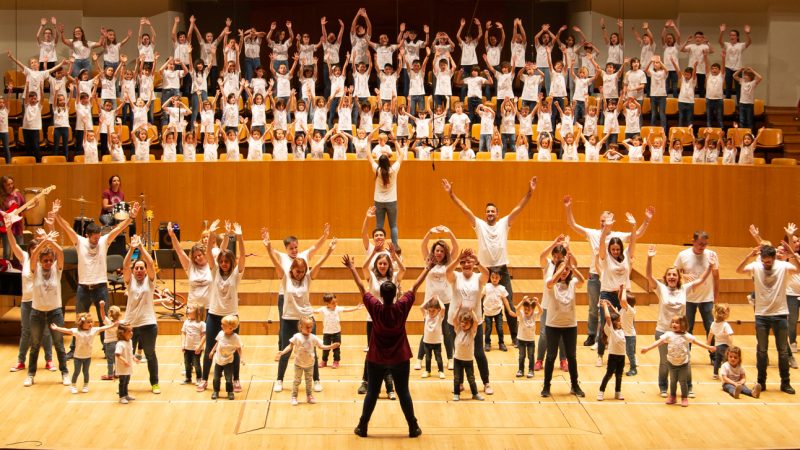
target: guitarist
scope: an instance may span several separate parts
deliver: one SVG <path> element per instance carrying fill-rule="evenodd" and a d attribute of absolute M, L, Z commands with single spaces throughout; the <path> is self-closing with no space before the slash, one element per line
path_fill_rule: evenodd
<path fill-rule="evenodd" d="M 26 203 L 22 194 L 15 186 L 13 178 L 9 176 L 2 176 L 0 179 L 0 187 L 2 187 L 2 192 L 0 195 L 0 209 L 6 212 L 11 212 Z M 21 247 L 23 241 L 23 221 L 18 221 L 12 227 L 13 236 Z M 11 255 L 11 246 L 5 233 L 2 237 L 3 241 L 3 259 L 10 259 Z"/>

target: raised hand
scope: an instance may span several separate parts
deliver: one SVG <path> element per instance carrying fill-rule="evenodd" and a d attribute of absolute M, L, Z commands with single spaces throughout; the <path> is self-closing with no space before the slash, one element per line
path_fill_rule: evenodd
<path fill-rule="evenodd" d="M 625 213 L 626 217 L 626 221 L 630 224 L 634 226 L 636 225 L 636 220 L 632 214 L 628 212 Z"/>
<path fill-rule="evenodd" d="M 793 236 L 797 230 L 797 227 L 795 223 L 790 223 L 787 224 L 787 225 L 784 229 L 788 237 L 789 236 Z"/>
<path fill-rule="evenodd" d="M 453 193 L 452 192 L 452 183 L 448 180 L 443 178 L 442 181 L 442 185 L 445 191 L 449 194 Z"/>
<path fill-rule="evenodd" d="M 342 256 L 342 264 L 346 267 L 350 269 L 354 269 L 354 261 L 352 257 L 346 254 Z"/>
<path fill-rule="evenodd" d="M 174 239 L 175 235 L 172 222 L 168 222 L 167 226 L 167 230 L 168 234 L 172 239 L 173 237 Z"/>
<path fill-rule="evenodd" d="M 651 258 L 656 256 L 656 246 L 652 244 L 648 247 L 648 252 L 647 254 L 649 258 Z"/>
<path fill-rule="evenodd" d="M 338 240 L 338 238 L 334 237 L 331 241 L 329 245 L 329 250 L 334 250 L 337 244 Z"/>
<path fill-rule="evenodd" d="M 131 208 L 131 216 L 133 219 L 137 218 L 141 208 L 139 202 L 134 202 Z"/>
<path fill-rule="evenodd" d="M 375 217 L 376 215 L 376 207 L 374 206 L 370 206 L 372 207 L 369 207 L 366 213 L 366 216 L 369 217 Z"/>
<path fill-rule="evenodd" d="M 709 265 L 713 267 L 711 268 L 717 269 L 718 267 L 718 258 L 716 254 L 715 253 L 711 253 L 708 258 L 709 262 Z"/>
<path fill-rule="evenodd" d="M 535 176 L 531 178 L 529 182 L 529 188 L 531 192 L 535 190 L 536 189 L 537 181 L 537 177 Z"/>
<path fill-rule="evenodd" d="M 749 227 L 749 231 L 753 237 L 759 236 L 759 229 L 753 224 L 752 223 Z"/>
<path fill-rule="evenodd" d="M 242 235 L 242 229 L 239 223 L 238 222 L 233 224 L 233 230 L 235 235 L 240 236 Z"/>
<path fill-rule="evenodd" d="M 227 236 L 228 235 L 232 234 L 232 226 L 230 221 L 226 220 L 224 225 Z"/>
<path fill-rule="evenodd" d="M 130 247 L 133 248 L 140 248 L 142 244 L 141 239 L 139 235 L 133 235 L 131 238 L 130 243 Z"/>
<path fill-rule="evenodd" d="M 40 20 L 40 25 L 43 26 L 47 25 L 47 18 L 43 17 Z"/>
<path fill-rule="evenodd" d="M 264 247 L 269 247 L 271 244 L 269 232 L 269 230 L 265 227 L 261 229 L 261 233 L 262 243 L 266 246 Z"/>

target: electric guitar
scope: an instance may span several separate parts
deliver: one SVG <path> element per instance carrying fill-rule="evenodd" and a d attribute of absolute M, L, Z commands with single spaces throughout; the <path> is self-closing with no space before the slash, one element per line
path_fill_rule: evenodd
<path fill-rule="evenodd" d="M 26 203 L 20 206 L 16 205 L 12 206 L 8 210 L 4 211 L 7 214 L 14 213 L 16 216 L 14 223 L 15 223 L 22 219 L 22 213 L 34 206 L 36 202 L 57 188 L 55 185 L 51 185 L 51 186 L 44 188 Z M 0 220 L 0 233 L 6 234 L 5 222 Z"/>

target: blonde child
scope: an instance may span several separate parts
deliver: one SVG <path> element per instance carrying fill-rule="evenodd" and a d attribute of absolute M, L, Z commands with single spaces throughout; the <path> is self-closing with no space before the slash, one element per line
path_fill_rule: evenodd
<path fill-rule="evenodd" d="M 494 131 L 492 135 L 490 140 L 489 151 L 491 160 L 498 160 L 502 159 L 503 155 L 503 149 L 501 133 L 498 131 L 497 127 L 492 128 Z"/>
<path fill-rule="evenodd" d="M 516 306 L 516 313 L 511 312 L 510 316 L 518 318 L 518 324 L 517 341 L 519 352 L 517 378 L 522 378 L 524 371 L 526 354 L 528 359 L 528 367 L 527 378 L 533 378 L 534 374 L 534 367 L 535 343 L 537 336 L 536 327 L 536 323 L 541 315 L 542 310 L 536 297 L 531 298 L 524 296 L 522 301 Z"/>
<path fill-rule="evenodd" d="M 642 354 L 662 345 L 668 345 L 667 355 L 670 378 L 670 391 L 666 404 L 671 405 L 676 404 L 677 384 L 681 384 L 681 407 L 688 407 L 688 381 L 690 377 L 690 344 L 695 344 L 712 352 L 717 351 L 715 347 L 706 345 L 687 332 L 688 322 L 685 315 L 677 315 L 672 318 L 670 326 L 672 330 L 663 334 L 661 338 L 649 346 L 641 350 Z"/>
<path fill-rule="evenodd" d="M 475 379 L 473 362 L 474 358 L 474 339 L 477 332 L 478 320 L 473 310 L 463 310 L 459 309 L 456 313 L 454 348 L 454 380 L 453 401 L 460 401 L 460 390 L 465 374 L 470 387 L 473 399 L 482 401 L 484 398 L 478 391 Z"/>
<path fill-rule="evenodd" d="M 628 292 L 621 285 L 618 297 L 620 300 L 620 307 L 619 311 L 620 319 L 625 338 L 625 346 L 629 364 L 629 371 L 624 374 L 627 376 L 633 376 L 637 375 L 636 347 L 637 342 L 635 324 L 636 308 L 635 310 L 636 301 L 635 297 Z"/>
<path fill-rule="evenodd" d="M 585 132 L 579 135 L 581 140 L 583 141 L 585 158 L 585 162 L 599 162 L 600 152 L 605 142 L 610 135 L 606 133 L 601 139 L 595 134 L 589 135 L 587 140 Z"/>
<path fill-rule="evenodd" d="M 134 151 L 133 160 L 141 162 L 149 161 L 151 140 L 148 135 L 148 128 L 146 124 L 134 130 L 132 137 L 134 145 Z"/>
<path fill-rule="evenodd" d="M 184 362 L 185 378 L 182 384 L 192 384 L 192 367 L 195 371 L 198 384 L 202 381 L 202 373 L 200 361 L 206 338 L 205 308 L 194 302 L 190 302 L 187 306 L 186 316 L 187 318 L 183 323 L 181 331 Z"/>
<path fill-rule="evenodd" d="M 445 311 L 444 305 L 441 301 L 438 295 L 434 295 L 425 303 L 421 307 L 424 317 L 424 328 L 422 344 L 424 349 L 425 357 L 425 370 L 422 375 L 422 378 L 429 378 L 431 370 L 431 361 L 432 353 L 436 360 L 440 380 L 445 378 L 443 362 L 441 355 L 441 348 L 443 340 L 443 322 Z"/>
<path fill-rule="evenodd" d="M 239 125 L 239 128 L 228 128 L 226 131 L 224 141 L 228 161 L 240 161 L 239 136 L 241 130 L 244 125 Z"/>
<path fill-rule="evenodd" d="M 550 161 L 552 158 L 551 154 L 552 150 L 552 138 L 549 132 L 540 132 L 539 139 L 537 147 L 537 161 Z"/>
<path fill-rule="evenodd" d="M 721 388 L 737 400 L 741 393 L 754 398 L 759 398 L 763 387 L 759 383 L 755 383 L 752 390 L 746 386 L 746 377 L 745 370 L 741 363 L 741 349 L 736 346 L 732 346 L 727 349 L 726 356 L 726 361 L 722 366 L 720 372 L 720 377 L 723 383 Z"/>
<path fill-rule="evenodd" d="M 669 162 L 672 164 L 678 163 L 676 164 L 682 163 L 683 149 L 680 139 L 673 139 L 669 151 Z"/>
<path fill-rule="evenodd" d="M 92 129 L 87 128 L 84 133 L 83 144 L 83 150 L 85 158 L 84 162 L 88 164 L 91 163 L 99 163 L 98 154 L 98 144 L 95 133 Z M 86 127 L 89 125 L 83 125 Z"/>
<path fill-rule="evenodd" d="M 69 329 L 58 326 L 54 323 L 50 325 L 51 330 L 74 336 L 76 342 L 73 359 L 74 365 L 74 369 L 71 381 L 72 384 L 70 390 L 72 394 L 77 394 L 78 390 L 76 385 L 79 373 L 83 373 L 83 383 L 82 393 L 89 393 L 89 367 L 91 362 L 92 344 L 94 336 L 117 325 L 114 323 L 100 327 L 94 327 L 90 313 L 83 313 L 78 315 L 76 322 L 76 328 Z"/>
<path fill-rule="evenodd" d="M 239 325 L 239 320 L 237 316 L 233 315 L 228 315 L 222 318 L 221 325 L 222 329 L 216 336 L 216 343 L 209 353 L 209 359 L 212 359 L 214 363 L 214 369 L 213 390 L 211 398 L 213 401 L 218 398 L 221 385 L 221 378 L 224 372 L 226 382 L 225 384 L 228 400 L 234 400 L 233 379 L 233 375 L 234 353 L 238 354 L 240 359 L 241 365 L 245 364 L 242 354 L 242 345 L 240 337 L 234 332 Z"/>
<path fill-rule="evenodd" d="M 118 326 L 121 316 L 121 311 L 119 306 L 113 305 L 108 310 L 108 316 L 106 316 L 105 309 L 105 302 L 101 300 L 100 305 L 101 320 L 104 325 L 111 325 L 113 326 L 104 332 L 104 353 L 107 361 L 108 373 L 101 376 L 101 380 L 114 380 L 114 373 L 115 351 L 117 342 Z"/>
<path fill-rule="evenodd" d="M 737 156 L 737 149 L 732 138 L 725 138 L 725 142 L 722 151 L 722 164 L 727 165 L 731 165 L 736 164 Z"/>
<path fill-rule="evenodd" d="M 629 161 L 634 162 L 644 161 L 644 150 L 642 138 L 637 134 L 632 137 L 628 139 L 623 140 L 620 144 L 626 148 L 628 152 Z"/>
<path fill-rule="evenodd" d="M 117 340 L 114 353 L 115 357 L 116 373 L 119 379 L 119 391 L 118 389 L 119 401 L 122 404 L 127 404 L 136 398 L 129 395 L 128 391 L 128 387 L 132 373 L 132 367 L 134 363 L 139 363 L 139 360 L 134 358 L 131 342 L 133 331 L 131 326 L 123 323 L 118 326 L 117 333 Z"/>
<path fill-rule="evenodd" d="M 484 350 L 488 353 L 491 349 L 491 340 L 492 322 L 494 322 L 496 330 L 500 350 L 505 352 L 508 349 L 504 343 L 503 324 L 503 310 L 510 311 L 508 299 L 508 292 L 503 285 L 500 284 L 501 278 L 500 270 L 495 269 L 491 269 L 489 279 L 490 282 L 485 284 L 482 292 L 485 328 L 485 340 Z"/>
<path fill-rule="evenodd" d="M 515 147 L 516 159 L 518 161 L 522 161 L 529 160 L 529 144 L 527 138 L 524 134 L 518 134 L 516 141 L 516 149 Z"/>
<path fill-rule="evenodd" d="M 561 145 L 562 153 L 562 161 L 577 161 L 579 160 L 577 148 L 577 143 L 574 135 L 571 130 L 564 135 Z"/>
<path fill-rule="evenodd" d="M 607 345 L 609 353 L 606 373 L 602 379 L 597 396 L 598 401 L 604 400 L 604 390 L 613 375 L 615 379 L 615 391 L 614 398 L 618 400 L 624 400 L 621 390 L 622 376 L 625 364 L 625 357 L 626 343 L 624 331 L 622 327 L 620 315 L 609 311 L 609 303 L 606 299 L 601 301 L 605 314 L 604 335 L 601 337 L 607 339 Z"/>
<path fill-rule="evenodd" d="M 657 136 L 653 138 L 652 144 L 649 144 L 650 158 L 650 162 L 657 163 L 662 163 L 664 154 L 664 138 L 661 136 Z"/>
<path fill-rule="evenodd" d="M 276 354 L 275 361 L 279 361 L 281 356 L 296 350 L 295 357 L 295 376 L 292 389 L 291 404 L 297 406 L 297 396 L 302 377 L 305 378 L 307 401 L 310 405 L 316 403 L 312 393 L 312 385 L 313 371 L 315 359 L 315 348 L 319 348 L 325 350 L 335 349 L 340 347 L 340 342 L 335 342 L 329 345 L 323 344 L 316 335 L 312 334 L 312 329 L 314 326 L 314 319 L 310 316 L 303 316 L 298 323 L 298 333 L 294 334 L 285 348 Z"/>
<path fill-rule="evenodd" d="M 313 311 L 317 314 L 322 314 L 323 320 L 323 345 L 330 345 L 333 343 L 337 343 L 341 344 L 341 332 L 340 313 L 345 312 L 352 312 L 364 308 L 362 303 L 355 307 L 347 308 L 338 306 L 338 302 L 335 294 L 327 293 L 323 295 L 324 306 Z M 333 359 L 332 368 L 337 369 L 340 364 L 340 349 L 337 347 L 333 349 Z M 322 358 L 319 362 L 319 368 L 323 368 L 327 366 L 330 350 L 324 350 L 322 354 Z"/>
<path fill-rule="evenodd" d="M 714 321 L 711 326 L 706 341 L 709 346 L 714 341 L 716 349 L 713 367 L 713 378 L 718 379 L 719 369 L 726 359 L 726 353 L 728 349 L 732 344 L 733 329 L 727 321 L 730 314 L 730 308 L 728 304 L 724 303 L 718 303 L 714 305 Z"/>

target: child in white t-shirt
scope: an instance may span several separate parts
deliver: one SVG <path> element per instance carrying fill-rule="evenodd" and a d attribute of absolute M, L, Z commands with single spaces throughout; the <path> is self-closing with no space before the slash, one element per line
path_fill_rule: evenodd
<path fill-rule="evenodd" d="M 718 379 L 719 369 L 726 359 L 726 353 L 729 347 L 733 345 L 732 338 L 734 332 L 727 320 L 730 314 L 730 308 L 728 304 L 722 303 L 718 303 L 714 305 L 714 321 L 711 326 L 707 338 L 707 342 L 710 346 L 714 341 L 716 349 L 713 367 L 713 378 Z"/>
<path fill-rule="evenodd" d="M 441 354 L 441 350 L 443 339 L 443 322 L 445 310 L 443 305 L 438 295 L 434 295 L 421 307 L 424 317 L 424 326 L 422 344 L 424 349 L 425 359 L 425 370 L 422 375 L 422 378 L 429 378 L 431 370 L 431 357 L 434 356 L 437 364 L 440 379 L 445 379 L 444 367 Z"/>
<path fill-rule="evenodd" d="M 340 342 L 335 342 L 329 345 L 324 345 L 320 339 L 315 335 L 311 333 L 314 326 L 314 319 L 310 316 L 305 316 L 299 320 L 298 325 L 299 332 L 292 337 L 286 347 L 276 354 L 275 361 L 279 361 L 281 356 L 294 350 L 295 360 L 295 374 L 291 399 L 292 406 L 297 406 L 297 396 L 300 384 L 304 376 L 305 382 L 307 401 L 310 404 L 317 403 L 312 394 L 313 376 L 313 372 L 315 357 L 315 348 L 319 348 L 325 350 L 335 349 L 340 347 Z"/>
<path fill-rule="evenodd" d="M 221 325 L 222 329 L 215 338 L 216 342 L 214 346 L 209 353 L 208 358 L 214 362 L 214 369 L 213 390 L 211 399 L 216 400 L 219 395 L 222 374 L 225 374 L 227 398 L 230 400 L 234 400 L 233 377 L 234 353 L 238 353 L 241 365 L 245 364 L 242 354 L 242 343 L 240 337 L 235 331 L 239 325 L 239 320 L 237 316 L 233 315 L 228 315 L 222 318 Z"/>
<path fill-rule="evenodd" d="M 113 323 L 99 327 L 93 327 L 93 322 L 90 313 L 81 313 L 76 319 L 76 328 L 69 329 L 57 326 L 53 323 L 50 327 L 52 331 L 57 331 L 61 333 L 74 336 L 75 340 L 75 347 L 73 359 L 74 365 L 74 370 L 72 376 L 72 384 L 70 389 L 72 394 L 77 394 L 78 390 L 76 385 L 79 373 L 83 372 L 83 379 L 84 383 L 81 392 L 85 393 L 89 393 L 89 369 L 91 361 L 92 345 L 95 336 L 99 333 L 118 325 L 118 323 Z"/>
<path fill-rule="evenodd" d="M 636 301 L 635 297 L 625 290 L 620 288 L 619 298 L 621 307 L 619 311 L 620 319 L 623 331 L 625 336 L 626 352 L 629 364 L 629 371 L 624 374 L 627 376 L 633 376 L 637 375 L 636 347 L 637 342 L 635 324 L 635 318 L 636 312 L 635 307 Z"/>
<path fill-rule="evenodd" d="M 133 335 L 132 326 L 125 324 L 119 324 L 117 331 L 117 340 L 115 348 L 115 361 L 116 369 L 115 373 L 119 380 L 119 391 L 118 389 L 119 401 L 122 404 L 127 404 L 132 400 L 136 399 L 128 394 L 128 386 L 132 372 L 132 367 L 134 363 L 139 363 L 140 361 L 133 357 L 133 352 L 131 340 Z"/>
<path fill-rule="evenodd" d="M 187 319 L 183 323 L 181 332 L 182 338 L 182 345 L 184 360 L 185 378 L 182 384 L 192 384 L 192 368 L 194 368 L 196 375 L 196 379 L 198 383 L 202 383 L 202 372 L 200 361 L 206 338 L 206 325 L 204 315 L 205 310 L 199 305 L 195 303 L 188 303 L 186 314 Z"/>
<path fill-rule="evenodd" d="M 505 352 L 508 349 L 504 343 L 503 324 L 503 313 L 504 309 L 510 311 L 508 299 L 508 292 L 503 285 L 500 284 L 501 278 L 500 271 L 494 268 L 490 272 L 490 283 L 485 284 L 482 292 L 485 328 L 484 331 L 484 350 L 487 352 L 491 350 L 491 343 L 492 321 L 495 325 L 500 350 Z"/>
<path fill-rule="evenodd" d="M 338 306 L 335 294 L 327 293 L 322 297 L 325 305 L 315 310 L 314 313 L 323 315 L 323 345 L 329 345 L 336 343 L 341 344 L 341 326 L 339 314 L 343 312 L 352 312 L 362 308 L 364 304 L 360 303 L 356 307 L 346 308 Z M 333 359 L 332 368 L 337 369 L 340 364 L 340 350 L 338 346 L 333 349 Z M 324 350 L 319 364 L 319 368 L 323 368 L 327 366 L 327 361 L 331 350 Z"/>
<path fill-rule="evenodd" d="M 755 383 L 752 390 L 746 386 L 746 376 L 744 367 L 742 366 L 741 355 L 741 349 L 736 346 L 732 346 L 727 349 L 726 356 L 726 361 L 722 366 L 720 370 L 720 378 L 723 382 L 722 389 L 738 400 L 740 393 L 755 398 L 759 398 L 763 387 L 759 383 Z"/>
<path fill-rule="evenodd" d="M 516 313 L 510 312 L 510 316 L 518 319 L 517 341 L 519 352 L 517 378 L 522 378 L 524 371 L 526 354 L 528 359 L 528 367 L 527 378 L 533 378 L 534 374 L 535 346 L 535 342 L 537 337 L 536 328 L 536 323 L 541 314 L 542 310 L 539 304 L 538 298 L 525 296 L 521 302 L 516 306 Z"/>
<path fill-rule="evenodd" d="M 121 311 L 119 307 L 115 305 L 108 308 L 108 315 L 105 314 L 105 302 L 101 300 L 100 307 L 101 319 L 104 325 L 112 324 L 112 327 L 104 332 L 104 353 L 106 357 L 108 370 L 107 374 L 100 377 L 105 381 L 114 379 L 114 369 L 116 345 L 118 341 L 117 333 L 118 329 L 118 324 L 121 317 Z"/>
<path fill-rule="evenodd" d="M 473 399 L 482 401 L 484 398 L 478 391 L 475 379 L 473 362 L 474 358 L 474 343 L 478 325 L 478 320 L 474 312 L 471 308 L 470 310 L 460 310 L 456 312 L 454 347 L 454 392 L 453 401 L 460 401 L 460 389 L 465 375 L 471 391 Z"/>
<path fill-rule="evenodd" d="M 605 312 L 604 334 L 600 339 L 607 339 L 607 345 L 609 354 L 606 373 L 602 379 L 597 397 L 598 402 L 604 400 L 604 392 L 606 387 L 612 376 L 615 376 L 615 391 L 614 398 L 618 400 L 624 400 L 621 390 L 622 376 L 625 364 L 625 354 L 626 346 L 625 333 L 622 327 L 620 315 L 609 311 L 609 302 L 605 299 L 601 302 Z"/>
<path fill-rule="evenodd" d="M 722 151 L 722 165 L 732 165 L 736 164 L 737 156 L 737 149 L 732 138 L 725 138 L 725 142 Z"/>

